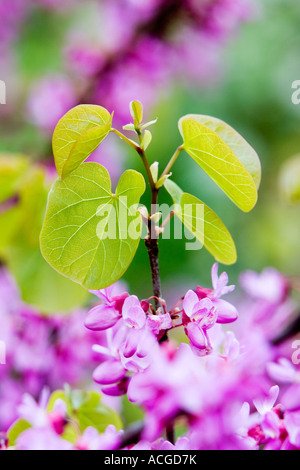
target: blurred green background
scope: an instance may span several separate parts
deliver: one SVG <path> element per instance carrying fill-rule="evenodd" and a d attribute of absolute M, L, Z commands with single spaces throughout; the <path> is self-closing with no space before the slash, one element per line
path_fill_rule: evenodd
<path fill-rule="evenodd" d="M 264 0 L 260 2 L 261 11 L 253 21 L 243 25 L 237 38 L 233 38 L 223 56 L 223 73 L 217 85 L 201 89 L 179 82 L 162 98 L 159 105 L 151 111 L 150 118 L 159 117 L 159 123 L 152 128 L 153 142 L 149 150 L 149 160 L 159 161 L 162 169 L 180 142 L 177 121 L 183 115 L 189 113 L 210 114 L 225 120 L 242 134 L 256 150 L 262 162 L 263 175 L 258 204 L 250 214 L 242 214 L 186 154 L 182 153 L 173 168 L 173 173 L 182 189 L 196 195 L 216 211 L 230 231 L 237 245 L 238 261 L 235 265 L 225 268 L 232 282 L 236 282 L 241 271 L 248 269 L 260 270 L 267 266 L 273 266 L 287 274 L 299 275 L 300 245 L 300 227 L 299 206 L 292 206 L 283 201 L 279 191 L 278 179 L 282 163 L 300 151 L 300 106 L 292 105 L 292 82 L 300 78 L 300 3 L 295 0 Z M 38 11 L 37 17 L 24 28 L 21 39 L 15 46 L 19 75 L 25 90 L 30 88 L 34 80 L 49 72 L 60 70 L 62 59 L 60 47 L 67 18 L 63 16 L 57 18 Z M 189 287 L 199 284 L 210 285 L 210 269 L 214 259 L 204 250 L 198 251 L 185 251 L 184 240 L 162 240 L 160 244 L 160 260 L 163 291 L 171 299 L 173 291 L 178 298 Z M 1 122 L 0 135 L 0 151 L 26 153 L 35 160 L 50 154 L 48 137 L 17 115 L 7 126 L 4 118 Z M 150 272 L 145 248 L 141 242 L 136 256 L 124 279 L 129 283 L 131 291 L 142 296 L 150 296 Z M 143 171 L 141 164 L 135 154 L 128 151 L 126 166 Z M 162 190 L 160 202 L 168 202 L 170 198 Z M 149 193 L 145 193 L 142 202 L 148 203 Z"/>

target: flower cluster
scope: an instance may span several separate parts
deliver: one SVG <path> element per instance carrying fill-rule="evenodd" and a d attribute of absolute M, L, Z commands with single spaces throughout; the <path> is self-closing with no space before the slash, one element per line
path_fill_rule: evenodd
<path fill-rule="evenodd" d="M 85 321 L 85 326 L 89 329 L 95 331 L 107 330 L 107 345 L 94 345 L 94 351 L 106 357 L 94 372 L 93 379 L 100 385 L 103 392 L 109 395 L 120 395 L 126 393 L 131 374 L 146 370 L 149 366 L 153 353 L 157 348 L 158 342 L 162 342 L 170 330 L 183 326 L 192 347 L 198 355 L 206 355 L 211 352 L 211 346 L 207 331 L 212 328 L 218 323 L 230 323 L 237 319 L 237 311 L 231 304 L 219 298 L 223 295 L 232 291 L 235 286 L 227 286 L 228 280 L 226 273 L 222 273 L 219 278 L 217 273 L 218 267 L 216 263 L 212 269 L 213 290 L 198 287 L 195 291 L 189 290 L 185 296 L 171 311 L 167 313 L 165 302 L 161 301 L 161 306 L 156 314 L 148 299 L 141 302 L 136 296 L 126 293 L 114 292 L 114 286 L 100 291 L 91 291 L 102 300 L 101 304 L 94 307 L 88 314 Z"/>
<path fill-rule="evenodd" d="M 85 324 L 90 328 L 107 328 L 109 338 L 106 348 L 95 346 L 95 350 L 110 357 L 95 370 L 94 378 L 101 386 L 103 392 L 123 393 L 127 390 L 129 400 L 140 405 L 145 410 L 145 424 L 139 440 L 131 449 L 169 450 L 174 449 L 257 449 L 262 446 L 266 449 L 298 449 L 300 428 L 299 371 L 290 361 L 291 345 L 289 340 L 277 345 L 274 337 L 292 318 L 294 306 L 289 299 L 290 286 L 285 278 L 274 269 L 267 269 L 260 274 L 248 271 L 241 276 L 241 284 L 248 294 L 240 304 L 240 320 L 236 322 L 238 315 L 235 306 L 219 297 L 233 292 L 235 286 L 228 286 L 227 273 L 218 274 L 218 267 L 216 263 L 212 269 L 212 279 L 213 289 L 199 287 L 190 291 L 167 313 L 164 301 L 157 315 L 153 315 L 149 301 L 141 301 L 125 293 L 115 296 L 102 293 L 104 303 L 94 308 L 88 315 Z M 175 443 L 162 438 L 163 430 L 178 421 L 187 431 Z M 174 341 L 164 341 L 165 335 L 180 326 L 189 339 L 190 345 L 182 344 L 178 347 Z M 221 326 L 235 321 L 235 333 Z"/>
<path fill-rule="evenodd" d="M 44 388 L 38 403 L 29 395 L 25 394 L 21 403 L 18 409 L 19 416 L 28 424 L 28 428 L 18 437 L 16 444 L 17 450 L 95 450 L 116 449 L 120 444 L 120 437 L 123 432 L 118 432 L 114 425 L 107 426 L 104 433 L 100 433 L 92 426 L 87 427 L 84 432 L 80 433 L 76 438 L 74 444 L 70 442 L 63 437 L 66 428 L 69 424 L 69 419 L 67 407 L 65 401 L 61 399 L 55 400 L 52 409 L 48 411 L 50 394 L 48 390 Z"/>
<path fill-rule="evenodd" d="M 5 344 L 6 360 L 5 365 L 0 365 L 0 431 L 6 430 L 16 417 L 16 408 L 24 392 L 28 392 L 34 396 L 38 396 L 44 386 L 48 386 L 52 391 L 62 386 L 66 383 L 79 386 L 90 382 L 90 375 L 93 367 L 96 363 L 95 358 L 91 350 L 92 344 L 99 339 L 99 335 L 87 333 L 83 325 L 85 312 L 78 310 L 68 315 L 64 314 L 56 314 L 50 317 L 43 316 L 21 300 L 18 290 L 12 277 L 5 268 L 0 268 L 0 339 Z"/>
<path fill-rule="evenodd" d="M 101 291 L 93 291 L 101 301 L 85 315 L 85 325 L 92 333 L 101 335 L 101 343 L 92 347 L 100 363 L 92 375 L 104 394 L 118 396 L 126 393 L 129 400 L 144 410 L 143 425 L 138 433 L 128 432 L 133 438 L 128 441 L 126 428 L 122 432 L 112 424 L 101 431 L 92 426 L 79 430 L 65 401 L 57 397 L 49 405 L 49 395 L 44 390 L 38 404 L 27 394 L 18 409 L 19 416 L 29 424 L 12 445 L 17 449 L 70 449 L 193 450 L 210 449 L 215 450 L 300 449 L 300 373 L 297 356 L 287 335 L 280 340 L 273 334 L 282 332 L 292 319 L 295 305 L 290 301 L 290 286 L 287 280 L 274 269 L 267 269 L 260 274 L 248 271 L 241 276 L 241 283 L 247 294 L 239 304 L 239 320 L 235 306 L 219 297 L 233 292 L 234 286 L 229 286 L 226 272 L 219 275 L 217 263 L 212 268 L 212 289 L 200 287 L 188 291 L 169 312 L 163 299 L 156 299 L 161 305 L 156 312 L 151 303 L 152 298 L 140 301 L 135 295 L 130 295 L 118 284 Z M 10 446 L 6 435 L 0 435 L 2 449 Z M 174 439 L 173 432 L 180 429 L 179 438 Z M 271 328 L 274 320 L 276 329 Z"/>

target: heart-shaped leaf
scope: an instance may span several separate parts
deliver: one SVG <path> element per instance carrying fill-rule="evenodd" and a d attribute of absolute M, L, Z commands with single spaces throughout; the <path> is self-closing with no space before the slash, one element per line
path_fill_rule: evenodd
<path fill-rule="evenodd" d="M 141 234 L 141 218 L 136 206 L 145 190 L 145 181 L 141 174 L 133 170 L 127 170 L 121 177 L 116 190 L 116 194 L 112 194 L 110 177 L 106 169 L 97 163 L 84 163 L 63 179 L 56 180 L 50 192 L 46 214 L 40 239 L 42 254 L 52 267 L 62 274 L 90 289 L 97 289 L 107 287 L 119 279 L 127 269 L 131 262 L 138 246 Z"/>
<path fill-rule="evenodd" d="M 172 180 L 168 180 L 163 184 L 171 196 L 176 205 L 175 214 L 188 229 L 212 255 L 218 261 L 224 264 L 232 264 L 236 262 L 237 256 L 234 242 L 230 234 L 225 226 L 218 216 L 207 206 L 200 200 L 194 196 L 183 192 Z M 201 206 L 204 210 L 197 211 L 197 206 Z"/>
<path fill-rule="evenodd" d="M 79 166 L 99 145 L 103 139 L 107 136 L 111 129 L 112 116 L 104 107 L 93 105 L 79 105 L 65 114 L 58 123 L 53 134 L 53 151 L 58 174 L 63 178 L 69 174 Z"/>
<path fill-rule="evenodd" d="M 256 152 L 250 144 L 233 128 L 225 122 L 217 118 L 205 115 L 189 114 L 180 119 L 179 124 L 179 128 L 181 128 L 181 122 L 185 119 L 192 119 L 197 121 L 206 126 L 219 135 L 224 142 L 229 146 L 251 175 L 256 185 L 257 189 L 259 188 L 261 179 L 261 165 L 260 160 Z"/>
<path fill-rule="evenodd" d="M 22 173 L 22 177 L 14 188 L 18 197 L 10 206 L 0 208 L 0 223 L 1 227 L 0 240 L 0 254 L 17 282 L 23 300 L 37 308 L 45 314 L 51 314 L 58 311 L 68 312 L 83 302 L 87 294 L 85 289 L 66 278 L 61 276 L 49 266 L 41 254 L 39 244 L 39 238 L 46 206 L 48 191 L 48 184 L 44 170 L 40 167 L 32 166 Z M 15 161 L 12 155 L 11 162 Z"/>
<path fill-rule="evenodd" d="M 186 151 L 196 162 L 215 182 L 240 209 L 246 212 L 250 211 L 256 203 L 257 199 L 257 189 L 253 178 L 249 172 L 230 146 L 220 136 L 220 135 L 206 125 L 202 124 L 199 119 L 187 117 L 180 118 L 179 127 L 184 142 L 183 147 Z M 236 138 L 234 146 L 236 148 L 239 146 L 241 141 L 235 137 Z"/>

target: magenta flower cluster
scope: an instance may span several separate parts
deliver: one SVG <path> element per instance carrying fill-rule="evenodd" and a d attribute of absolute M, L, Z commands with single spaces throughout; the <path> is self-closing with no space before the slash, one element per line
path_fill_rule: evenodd
<path fill-rule="evenodd" d="M 17 407 L 21 400 L 22 396 L 25 392 L 37 397 L 46 385 L 51 391 L 60 388 L 66 383 L 75 386 L 89 384 L 92 370 L 96 363 L 94 355 L 91 349 L 94 342 L 100 339 L 98 335 L 87 332 L 83 325 L 85 311 L 77 310 L 68 315 L 58 313 L 50 317 L 44 316 L 22 301 L 14 280 L 5 268 L 0 268 L 0 339 L 5 345 L 6 364 L 0 365 L 0 432 L 5 431 L 17 417 Z"/>
<path fill-rule="evenodd" d="M 44 390 L 38 403 L 27 393 L 18 409 L 19 416 L 31 424 L 30 428 L 21 433 L 15 445 L 17 449 L 74 449 L 97 450 L 101 449 L 166 450 L 213 450 L 300 449 L 300 371 L 298 367 L 300 356 L 288 337 L 278 340 L 292 320 L 296 306 L 290 297 L 290 283 L 278 272 L 270 267 L 261 273 L 245 272 L 241 277 L 241 283 L 247 295 L 237 300 L 239 319 L 235 306 L 219 297 L 233 292 L 234 286 L 229 286 L 226 272 L 219 275 L 217 263 L 212 268 L 212 289 L 200 287 L 188 291 L 170 311 L 163 299 L 158 299 L 161 305 L 156 315 L 150 299 L 140 301 L 136 296 L 127 294 L 118 284 L 101 291 L 93 291 L 101 301 L 85 315 L 85 326 L 102 337 L 92 348 L 97 355 L 99 364 L 94 371 L 93 378 L 105 395 L 119 396 L 126 393 L 130 401 L 143 409 L 145 415 L 142 429 L 132 442 L 126 442 L 126 430 L 120 431 L 110 424 L 102 434 L 90 426 L 77 436 L 73 443 L 64 439 L 65 426 L 70 422 L 65 402 L 58 398 L 50 412 L 47 406 L 50 394 Z M 164 430 L 181 428 L 179 439 L 173 440 Z M 0 445 L 6 449 L 7 439 L 3 434 Z M 57 360 L 56 368 L 61 367 Z"/>

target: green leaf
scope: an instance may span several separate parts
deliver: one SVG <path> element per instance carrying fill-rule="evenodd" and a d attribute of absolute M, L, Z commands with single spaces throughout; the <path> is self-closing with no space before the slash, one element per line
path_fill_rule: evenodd
<path fill-rule="evenodd" d="M 154 183 L 156 183 L 158 178 L 158 172 L 159 164 L 156 160 L 150 167 L 150 169 Z"/>
<path fill-rule="evenodd" d="M 131 262 L 137 249 L 141 233 L 141 217 L 136 207 L 145 189 L 145 182 L 143 176 L 138 172 L 131 170 L 126 171 L 121 177 L 116 190 L 116 194 L 112 194 L 110 177 L 106 169 L 97 163 L 84 163 L 63 180 L 58 179 L 54 184 L 50 192 L 46 214 L 40 240 L 42 254 L 52 267 L 62 274 L 89 289 L 97 289 L 107 287 L 119 279 L 127 269 Z M 132 209 L 125 220 L 128 208 Z"/>
<path fill-rule="evenodd" d="M 14 447 L 18 438 L 23 432 L 32 427 L 28 422 L 22 419 L 18 419 L 9 429 L 7 435 L 8 437 L 9 447 Z"/>
<path fill-rule="evenodd" d="M 152 140 L 152 135 L 150 131 L 149 130 L 145 130 L 141 143 L 141 147 L 144 151 L 147 150 L 147 149 L 150 144 Z"/>
<path fill-rule="evenodd" d="M 221 138 L 235 154 L 251 175 L 256 185 L 257 189 L 259 188 L 261 180 L 261 165 L 260 160 L 256 152 L 250 144 L 233 128 L 225 122 L 217 118 L 211 116 L 190 114 L 182 118 L 179 122 L 179 127 L 181 127 L 181 120 L 188 118 L 193 119 L 206 126 L 219 135 Z"/>
<path fill-rule="evenodd" d="M 30 169 L 24 177 L 23 184 L 19 194 L 20 198 L 19 206 L 22 214 L 20 222 L 22 229 L 22 238 L 31 246 L 39 247 L 39 236 L 44 216 L 49 186 L 46 182 L 46 177 L 45 170 L 40 167 L 34 167 Z"/>
<path fill-rule="evenodd" d="M 37 308 L 44 314 L 50 314 L 58 311 L 68 312 L 82 303 L 87 295 L 86 290 L 60 275 L 53 269 L 49 265 L 41 255 L 39 244 L 39 236 L 41 229 L 47 200 L 48 186 L 45 181 L 45 172 L 40 168 L 33 167 L 24 175 L 22 186 L 19 192 L 19 201 L 16 206 L 0 214 L 1 231 L 0 238 L 0 253 L 18 283 L 23 300 Z"/>
<path fill-rule="evenodd" d="M 67 415 L 71 416 L 73 412 L 72 404 L 69 396 L 67 396 L 66 392 L 63 390 L 55 390 L 51 395 L 48 403 L 47 410 L 49 412 L 53 411 L 55 403 L 57 400 L 61 400 L 65 402 L 67 410 Z"/>
<path fill-rule="evenodd" d="M 246 212 L 250 211 L 256 203 L 257 199 L 257 190 L 253 178 L 235 153 L 219 135 L 208 127 L 200 122 L 187 116 L 182 118 L 179 122 L 179 128 L 184 142 L 183 147 L 186 151 L 196 162 L 215 182 L 240 209 Z"/>
<path fill-rule="evenodd" d="M 279 179 L 279 184 L 281 193 L 284 199 L 289 203 L 295 204 L 300 202 L 300 155 L 296 155 L 285 162 L 282 167 L 280 172 Z"/>
<path fill-rule="evenodd" d="M 71 110 L 61 118 L 55 129 L 53 136 L 53 151 L 58 174 L 63 178 L 69 174 L 74 170 L 98 147 L 101 142 L 108 134 L 111 130 L 112 117 L 106 109 L 100 106 L 92 105 L 79 105 Z"/>
<path fill-rule="evenodd" d="M 0 203 L 1 203 L 13 196 L 18 192 L 23 176 L 27 169 L 29 164 L 27 158 L 21 155 L 10 154 L 2 153 L 0 156 Z"/>
<path fill-rule="evenodd" d="M 134 122 L 134 126 L 137 127 L 139 126 L 143 119 L 143 106 L 141 102 L 137 100 L 130 102 L 130 113 L 132 117 Z"/>
<path fill-rule="evenodd" d="M 224 224 L 214 212 L 200 200 L 194 196 L 183 192 L 172 180 L 168 180 L 163 184 L 171 196 L 176 205 L 175 214 L 193 235 L 199 240 L 218 262 L 225 264 L 232 264 L 236 262 L 237 257 L 235 245 L 231 236 Z M 199 204 L 203 207 L 203 211 L 196 213 L 196 209 Z"/>
<path fill-rule="evenodd" d="M 97 429 L 99 433 L 103 433 L 108 425 L 113 425 L 119 430 L 123 428 L 122 422 L 118 414 L 113 410 L 109 408 L 101 402 L 101 395 L 93 391 L 89 391 L 87 397 L 83 404 L 78 408 L 76 413 L 82 433 L 87 427 L 91 426 Z"/>
<path fill-rule="evenodd" d="M 23 301 L 35 307 L 44 314 L 49 315 L 58 312 L 69 312 L 74 308 L 83 303 L 87 296 L 86 290 L 56 272 L 45 260 L 41 254 L 39 247 L 32 247 L 25 240 L 20 237 L 5 252 L 4 258 L 19 287 Z"/>
<path fill-rule="evenodd" d="M 120 415 L 102 403 L 100 394 L 95 391 L 91 391 L 73 390 L 68 392 L 60 390 L 58 390 L 51 395 L 48 407 L 48 411 L 52 411 L 56 400 L 59 399 L 63 400 L 67 406 L 67 411 L 70 418 L 77 421 L 80 427 L 82 433 L 87 427 L 91 426 L 97 429 L 99 433 L 103 433 L 108 425 L 114 425 L 119 431 L 123 427 Z M 70 439 L 72 439 L 72 434 L 70 434 Z"/>
<path fill-rule="evenodd" d="M 122 418 L 124 422 L 124 427 L 126 428 L 132 424 L 143 420 L 144 418 L 144 413 L 141 407 L 134 403 L 129 401 L 129 400 L 126 394 L 122 398 Z"/>
<path fill-rule="evenodd" d="M 1 226 L 0 235 L 0 255 L 2 255 L 16 233 L 20 224 L 20 216 L 21 214 L 19 206 L 13 207 L 3 212 L 0 211 L 0 228 Z"/>

